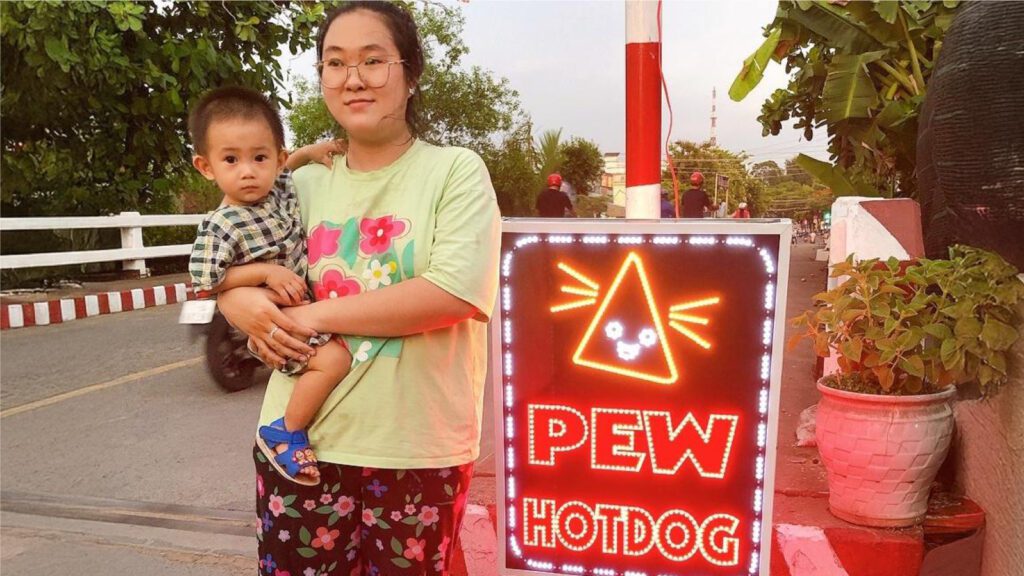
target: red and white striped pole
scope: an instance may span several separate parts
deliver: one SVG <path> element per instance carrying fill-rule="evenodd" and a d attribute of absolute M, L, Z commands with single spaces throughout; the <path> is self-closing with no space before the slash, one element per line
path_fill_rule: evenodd
<path fill-rule="evenodd" d="M 661 42 L 658 26 L 658 2 L 651 0 L 626 0 L 626 218 L 655 219 L 660 218 L 660 186 L 661 86 L 660 82 Z"/>

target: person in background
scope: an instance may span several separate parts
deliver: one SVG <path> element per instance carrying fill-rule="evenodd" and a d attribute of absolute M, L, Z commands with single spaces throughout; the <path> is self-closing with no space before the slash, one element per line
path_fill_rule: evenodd
<path fill-rule="evenodd" d="M 751 218 L 751 214 L 747 206 L 747 202 L 740 202 L 736 211 L 733 212 L 731 216 L 733 218 L 743 218 L 747 219 Z"/>
<path fill-rule="evenodd" d="M 676 214 L 674 202 L 670 199 L 671 191 L 662 189 L 661 196 L 661 205 L 660 212 L 661 218 L 675 218 Z"/>
<path fill-rule="evenodd" d="M 543 218 L 559 218 L 568 216 L 575 217 L 576 215 L 571 202 L 567 194 L 561 190 L 562 178 L 558 173 L 551 173 L 547 179 L 547 187 L 539 195 L 536 202 L 536 208 L 539 216 Z"/>
<path fill-rule="evenodd" d="M 686 218 L 703 218 L 705 210 L 712 208 L 712 203 L 703 189 L 704 178 L 702 172 L 696 171 L 691 174 L 690 178 L 691 188 L 684 193 L 682 201 L 683 205 L 682 217 Z"/>

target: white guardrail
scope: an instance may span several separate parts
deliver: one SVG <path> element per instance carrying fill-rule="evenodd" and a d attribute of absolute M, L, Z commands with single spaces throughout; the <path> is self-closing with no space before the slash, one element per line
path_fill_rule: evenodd
<path fill-rule="evenodd" d="M 12 269 L 121 261 L 124 270 L 136 270 L 143 276 L 148 275 L 144 259 L 187 255 L 191 252 L 192 244 L 145 247 L 143 243 L 142 228 L 165 226 L 197 226 L 206 215 L 200 214 L 176 215 L 142 215 L 137 212 L 123 212 L 118 215 L 94 217 L 54 217 L 0 218 L 0 231 L 9 231 L 119 228 L 122 248 L 116 249 L 57 252 L 0 256 L 0 269 Z"/>

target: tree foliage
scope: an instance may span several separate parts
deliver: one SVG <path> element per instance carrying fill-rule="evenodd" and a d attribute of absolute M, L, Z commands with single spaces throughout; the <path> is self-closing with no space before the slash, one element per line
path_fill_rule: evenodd
<path fill-rule="evenodd" d="M 827 128 L 830 155 L 836 170 L 814 165 L 813 159 L 799 158 L 800 166 L 823 180 L 839 194 L 889 195 L 894 189 L 907 196 L 915 192 L 914 170 L 916 159 L 917 116 L 924 99 L 928 80 L 959 0 L 936 2 L 917 0 L 842 2 L 800 0 L 780 2 L 774 21 L 765 29 L 766 41 L 745 63 L 729 91 L 733 100 L 741 100 L 760 82 L 763 70 L 770 60 L 784 62 L 791 79 L 785 89 L 776 89 L 762 107 L 761 122 L 764 134 L 778 135 L 784 123 L 792 119 L 808 140 L 813 138 L 813 127 L 823 125 Z"/>
<path fill-rule="evenodd" d="M 546 186 L 546 176 L 561 171 L 565 159 L 561 138 L 562 128 L 555 130 L 547 130 L 538 137 L 534 145 L 535 155 L 535 188 L 542 189 Z"/>
<path fill-rule="evenodd" d="M 815 178 L 798 164 L 798 157 L 786 159 L 785 164 L 784 174 L 788 180 L 797 182 L 804 185 L 811 186 Z"/>
<path fill-rule="evenodd" d="M 488 169 L 502 216 L 527 216 L 533 213 L 534 205 L 539 188 L 536 181 L 536 153 L 533 146 L 532 126 L 528 121 L 523 123 L 514 130 L 505 135 L 497 145 L 486 145 L 480 153 Z"/>
<path fill-rule="evenodd" d="M 165 211 L 173 204 L 173 179 L 190 169 L 186 121 L 188 105 L 209 88 L 227 84 L 245 85 L 272 95 L 281 93 L 282 71 L 276 58 L 285 44 L 294 54 L 311 46 L 324 6 L 290 1 L 233 3 L 197 1 L 166 3 L 89 1 L 65 3 L 17 2 L 0 4 L 3 89 L 0 105 L 3 119 L 2 200 L 5 215 L 52 214 L 98 215 L 124 210 Z"/>
<path fill-rule="evenodd" d="M 750 175 L 767 183 L 771 183 L 782 179 L 785 175 L 783 170 L 776 161 L 769 160 L 756 163 L 750 168 Z"/>
<path fill-rule="evenodd" d="M 599 183 L 604 167 L 603 155 L 595 143 L 579 137 L 574 137 L 562 147 L 562 154 L 564 158 L 560 173 L 576 190 L 577 194 L 582 195 L 590 194 L 595 187 L 595 183 Z"/>
<path fill-rule="evenodd" d="M 763 209 L 760 214 L 767 216 L 800 219 L 808 216 L 819 215 L 830 207 L 834 199 L 831 189 L 820 187 L 816 187 L 794 180 L 788 180 L 769 185 L 762 195 Z"/>
<path fill-rule="evenodd" d="M 340 138 L 344 136 L 343 132 L 332 116 L 321 96 L 319 85 L 315 82 L 300 76 L 295 82 L 295 100 L 287 115 L 287 121 L 293 140 L 293 147 L 299 147 L 317 142 L 322 140 Z"/>
<path fill-rule="evenodd" d="M 716 146 L 708 142 L 698 143 L 680 140 L 670 144 L 669 149 L 671 158 L 680 182 L 680 192 L 688 186 L 688 176 L 695 171 L 699 171 L 705 176 L 705 190 L 714 202 L 716 174 L 729 177 L 728 189 L 718 189 L 717 196 L 719 203 L 728 200 L 728 211 L 732 212 L 740 202 L 747 202 L 755 216 L 761 214 L 762 207 L 761 195 L 765 187 L 765 183 L 751 175 L 744 163 L 747 159 L 746 155 L 734 153 Z M 673 190 L 671 172 L 666 168 L 662 173 L 662 189 Z"/>
<path fill-rule="evenodd" d="M 533 216 L 537 194 L 546 186 L 546 179 L 549 174 L 557 172 L 577 190 L 577 212 L 582 204 L 593 205 L 593 211 L 590 207 L 579 215 L 593 212 L 599 205 L 603 207 L 604 202 L 589 203 L 583 199 L 592 191 L 592 184 L 599 179 L 603 169 L 603 157 L 595 143 L 575 136 L 567 142 L 561 141 L 561 130 L 548 130 L 535 139 L 532 135 L 532 124 L 527 120 L 522 120 L 515 129 L 506 134 L 498 144 L 485 146 L 481 154 L 489 170 L 502 214 L 506 216 Z"/>

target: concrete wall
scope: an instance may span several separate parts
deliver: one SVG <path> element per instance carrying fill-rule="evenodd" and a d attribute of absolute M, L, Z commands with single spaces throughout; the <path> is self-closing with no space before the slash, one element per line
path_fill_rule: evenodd
<path fill-rule="evenodd" d="M 1024 574 L 1024 538 L 1021 533 L 1024 526 L 1024 337 L 1014 345 L 1010 361 L 1011 370 L 1009 383 L 994 397 L 987 400 L 961 400 L 954 404 L 957 431 L 954 449 L 952 453 L 958 483 L 966 495 L 978 503 L 986 511 L 986 525 L 981 576 L 1006 576 Z M 1024 331 L 1024 326 L 1018 326 L 1018 330 Z M 1024 316 L 1024 305 L 1020 311 Z"/>

